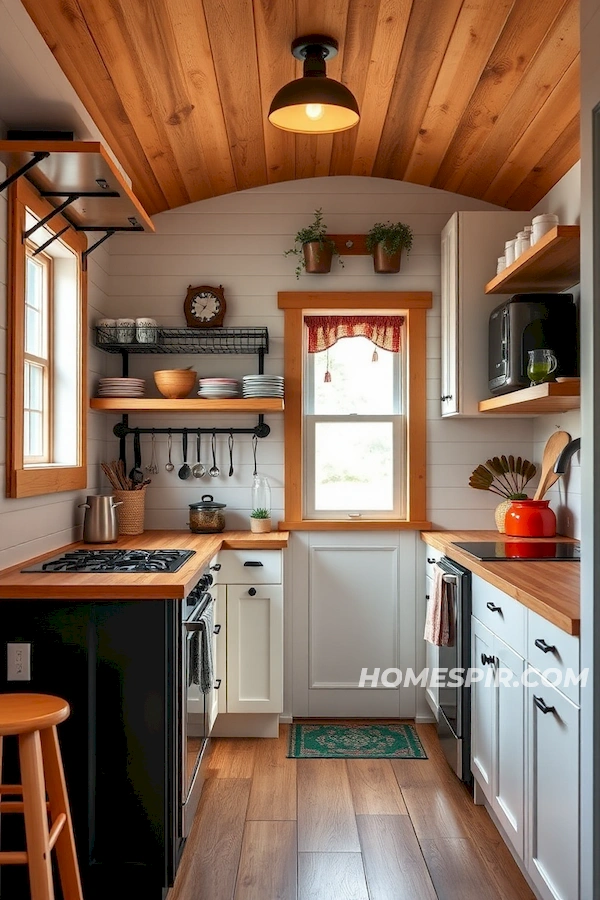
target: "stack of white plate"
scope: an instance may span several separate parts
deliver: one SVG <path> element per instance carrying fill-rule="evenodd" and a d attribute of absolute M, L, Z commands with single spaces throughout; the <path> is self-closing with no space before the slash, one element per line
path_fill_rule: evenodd
<path fill-rule="evenodd" d="M 116 397 L 139 398 L 144 397 L 145 385 L 145 379 L 116 377 L 112 378 L 106 377 L 99 380 L 98 397 Z"/>
<path fill-rule="evenodd" d="M 236 379 L 228 378 L 203 378 L 199 380 L 199 387 L 198 396 L 204 399 L 231 399 L 239 396 L 239 383 Z"/>
<path fill-rule="evenodd" d="M 283 376 L 269 375 L 248 375 L 243 377 L 243 398 L 262 398 L 266 397 L 283 398 L 284 394 L 284 380 Z"/>

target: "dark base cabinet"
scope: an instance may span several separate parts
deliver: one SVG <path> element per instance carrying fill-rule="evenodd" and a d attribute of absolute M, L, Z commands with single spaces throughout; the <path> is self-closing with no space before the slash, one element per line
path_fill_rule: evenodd
<path fill-rule="evenodd" d="M 72 604 L 56 601 L 0 601 L 0 630 L 3 662 L 0 671 L 0 692 L 47 692 L 68 699 L 72 714 L 59 730 L 85 898 L 91 900 L 139 897 L 145 900 L 163 900 L 175 874 L 183 843 L 180 826 L 178 689 L 180 601 L 101 602 Z M 32 643 L 32 681 L 25 682 L 6 681 L 6 644 L 13 640 Z M 26 867 L 6 866 L 1 869 L 0 896 L 4 900 L 27 900 L 29 894 Z M 23 846 L 22 816 L 3 816 L 2 821 L 2 850 Z M 6 740 L 4 782 L 13 783 L 17 778 L 14 741 Z"/>

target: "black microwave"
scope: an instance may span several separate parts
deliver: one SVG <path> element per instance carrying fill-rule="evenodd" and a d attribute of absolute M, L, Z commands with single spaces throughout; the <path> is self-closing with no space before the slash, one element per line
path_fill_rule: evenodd
<path fill-rule="evenodd" d="M 554 376 L 578 376 L 578 342 L 577 309 L 572 293 L 525 293 L 515 295 L 492 311 L 489 321 L 489 389 L 492 394 L 504 394 L 530 385 L 527 374 L 528 352 L 535 349 L 550 349 L 556 357 L 558 364 Z"/>

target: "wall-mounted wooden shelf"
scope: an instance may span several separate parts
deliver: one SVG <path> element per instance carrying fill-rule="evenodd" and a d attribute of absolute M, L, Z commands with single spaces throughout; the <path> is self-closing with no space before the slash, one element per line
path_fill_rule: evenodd
<path fill-rule="evenodd" d="M 580 408 L 580 380 L 559 383 L 555 382 L 545 383 L 485 400 L 480 402 L 478 407 L 480 413 L 511 415 L 518 414 L 534 416 L 549 413 L 560 413 Z"/>
<path fill-rule="evenodd" d="M 155 412 L 238 413 L 261 414 L 280 412 L 284 410 L 284 399 L 277 398 L 208 400 L 202 399 L 181 399 L 145 398 L 139 399 L 117 398 L 91 398 L 90 403 L 91 409 L 100 411 L 120 413 L 139 412 Z"/>
<path fill-rule="evenodd" d="M 559 225 L 551 230 L 512 264 L 488 283 L 485 288 L 485 294 L 502 294 L 531 291 L 562 291 L 578 283 L 580 276 L 580 226 L 563 226 Z"/>

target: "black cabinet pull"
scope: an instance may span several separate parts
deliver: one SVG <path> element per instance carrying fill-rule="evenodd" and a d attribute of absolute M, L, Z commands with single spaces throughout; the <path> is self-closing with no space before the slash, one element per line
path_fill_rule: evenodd
<path fill-rule="evenodd" d="M 552 713 L 556 713 L 556 710 L 554 706 L 548 706 L 544 703 L 543 699 L 534 695 L 533 698 L 535 704 L 540 710 L 544 714 Z"/>
<path fill-rule="evenodd" d="M 430 564 L 435 564 L 436 562 L 437 561 L 433 558 L 429 558 L 428 556 L 427 561 L 427 563 Z"/>
<path fill-rule="evenodd" d="M 255 596 L 257 592 L 255 588 L 253 587 L 252 587 L 248 589 L 248 594 L 251 596 Z"/>
<path fill-rule="evenodd" d="M 214 634 L 218 635 L 220 632 L 222 627 L 221 624 L 216 624 L 214 627 Z"/>
<path fill-rule="evenodd" d="M 429 600 L 430 599 L 430 595 L 426 594 L 425 597 L 426 600 Z"/>
<path fill-rule="evenodd" d="M 442 395 L 440 398 L 441 402 L 444 402 L 453 398 L 453 395 Z"/>
<path fill-rule="evenodd" d="M 243 567 L 263 567 L 263 563 L 259 561 L 245 561 L 243 565 L 245 566 Z"/>
<path fill-rule="evenodd" d="M 482 665 L 488 665 L 486 664 L 494 665 L 495 661 L 495 657 L 493 655 L 487 656 L 486 654 L 482 653 L 481 655 L 481 659 Z"/>
<path fill-rule="evenodd" d="M 222 681 L 222 679 L 217 679 L 214 684 L 214 689 L 217 690 L 220 688 Z"/>
<path fill-rule="evenodd" d="M 494 603 L 490 601 L 486 605 L 488 609 L 492 612 L 502 612 L 502 608 L 499 606 L 494 605 Z"/>
<path fill-rule="evenodd" d="M 213 564 L 215 565 L 210 566 L 210 570 L 215 571 L 220 571 L 222 566 L 220 563 Z"/>
<path fill-rule="evenodd" d="M 544 639 L 535 639 L 534 643 L 536 647 L 545 653 L 552 652 L 556 653 L 556 646 L 547 644 Z"/>

